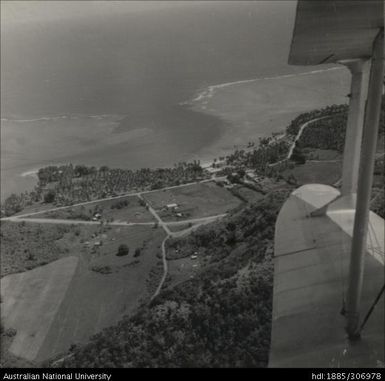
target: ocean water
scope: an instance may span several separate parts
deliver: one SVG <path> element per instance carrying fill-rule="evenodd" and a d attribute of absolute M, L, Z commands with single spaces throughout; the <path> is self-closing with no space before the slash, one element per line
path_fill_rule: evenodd
<path fill-rule="evenodd" d="M 35 182 L 33 172 L 46 164 L 75 163 L 131 168 L 167 166 L 177 162 L 199 157 L 223 137 L 229 121 L 191 106 L 190 101 L 200 96 L 206 97 L 214 85 L 253 78 L 298 73 L 313 69 L 287 66 L 287 61 L 296 5 L 294 1 L 215 2 L 184 3 L 131 13 L 129 1 L 114 5 L 116 12 L 87 12 L 86 2 L 74 17 L 60 16 L 54 2 L 42 2 L 34 12 L 45 16 L 23 22 L 10 22 L 12 14 L 7 8 L 2 9 L 1 42 L 1 197 L 31 188 Z"/>

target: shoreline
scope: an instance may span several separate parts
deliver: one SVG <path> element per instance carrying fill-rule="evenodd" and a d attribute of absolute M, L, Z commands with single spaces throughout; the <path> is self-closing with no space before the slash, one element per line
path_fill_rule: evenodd
<path fill-rule="evenodd" d="M 228 155 L 236 149 L 246 149 L 250 141 L 257 143 L 260 137 L 269 137 L 274 133 L 283 133 L 292 120 L 301 113 L 309 111 L 334 103 L 346 103 L 347 89 L 342 86 L 348 73 L 342 71 L 343 67 L 334 67 L 326 69 L 243 80 L 210 85 L 199 91 L 188 100 L 179 104 L 179 106 L 188 108 L 192 111 L 219 119 L 222 130 L 214 142 L 202 147 L 196 152 L 187 153 L 184 157 L 174 157 L 169 163 L 159 166 L 164 168 L 171 167 L 179 161 L 188 161 L 199 160 L 204 168 L 211 167 L 215 159 Z M 61 165 L 65 160 L 58 162 L 54 159 L 47 164 L 31 166 L 24 166 L 21 173 L 14 172 L 11 177 L 7 178 L 7 182 L 12 183 L 14 189 L 1 195 L 2 200 L 11 194 L 23 192 L 27 180 L 29 185 L 36 181 L 38 170 L 49 165 Z M 73 120 L 83 118 L 99 123 L 106 119 L 111 119 L 111 114 L 95 115 L 60 115 L 30 119 L 15 119 L 14 122 L 21 125 L 31 122 L 53 120 Z M 68 162 L 72 161 L 74 165 L 79 164 L 101 166 L 101 162 L 97 164 L 88 163 L 77 155 L 73 155 Z M 315 102 L 307 100 L 315 98 L 306 94 L 313 91 L 321 94 Z M 112 168 L 130 169 L 119 165 L 119 160 L 114 163 L 105 163 Z M 112 121 L 121 120 L 122 115 L 115 115 Z M 109 132 L 117 123 L 106 126 Z M 155 161 L 149 168 L 157 168 Z M 102 141 L 108 143 L 110 137 Z M 72 134 L 77 135 L 75 129 Z M 8 169 L 4 168 L 4 174 Z M 131 167 L 135 170 L 136 166 Z"/>
<path fill-rule="evenodd" d="M 42 168 L 37 168 L 39 169 L 34 169 L 27 171 L 23 172 L 18 176 L 25 177 L 32 177 L 37 179 L 37 175 L 39 171 Z"/>
<path fill-rule="evenodd" d="M 346 104 L 350 81 L 350 73 L 343 67 L 338 66 L 320 70 L 313 70 L 297 73 L 257 78 L 211 85 L 202 90 L 194 97 L 183 104 L 195 111 L 214 116 L 224 121 L 224 134 L 212 146 L 205 148 L 200 152 L 199 156 L 203 162 L 212 162 L 213 158 L 227 155 L 237 149 L 245 149 L 250 141 L 258 144 L 259 138 L 267 138 L 274 134 L 282 134 L 290 124 L 298 115 L 334 104 Z"/>

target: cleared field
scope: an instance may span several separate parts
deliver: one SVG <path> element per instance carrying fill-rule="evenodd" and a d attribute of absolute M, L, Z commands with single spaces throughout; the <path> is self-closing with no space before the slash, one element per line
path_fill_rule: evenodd
<path fill-rule="evenodd" d="M 242 199 L 248 202 L 256 202 L 263 198 L 263 194 L 247 187 L 243 186 L 237 186 L 233 188 L 233 192 L 236 194 Z"/>
<path fill-rule="evenodd" d="M 226 189 L 215 184 L 215 182 L 206 182 L 178 188 L 148 193 L 143 196 L 159 214 L 164 221 L 174 221 L 197 218 L 201 218 L 225 213 L 239 205 L 241 201 L 235 197 Z M 177 208 L 166 208 L 170 204 L 177 204 Z"/>
<path fill-rule="evenodd" d="M 341 173 L 341 162 L 308 162 L 303 165 L 299 165 L 291 169 L 285 170 L 282 174 L 286 179 L 292 174 L 300 185 L 311 183 L 317 183 L 329 185 L 333 185 L 335 183 L 340 179 Z"/>
<path fill-rule="evenodd" d="M 340 153 L 334 150 L 316 149 L 309 149 L 310 152 L 306 155 L 308 160 L 322 160 L 320 161 L 327 160 L 341 160 L 342 156 Z"/>
<path fill-rule="evenodd" d="M 80 220 L 92 220 L 92 219 L 96 213 L 100 214 L 102 219 L 105 220 L 127 222 L 149 222 L 154 221 L 153 217 L 143 204 L 139 198 L 135 196 L 128 196 L 120 198 L 92 203 L 79 206 L 75 206 L 58 210 L 35 215 L 30 217 L 37 218 L 46 218 Z"/>
<path fill-rule="evenodd" d="M 39 362 L 66 352 L 72 344 L 84 343 L 94 334 L 120 320 L 122 316 L 131 313 L 140 303 L 150 296 L 147 284 L 149 273 L 159 260 L 161 242 L 165 235 L 163 229 L 143 226 L 133 227 L 105 227 L 93 233 L 89 241 L 85 242 L 77 257 L 72 256 L 21 274 L 10 275 L 2 279 L 2 299 L 8 307 L 1 314 L 7 326 L 19 330 L 9 350 L 16 355 Z M 129 249 L 128 255 L 116 256 L 119 245 L 125 243 Z M 72 267 L 63 265 L 64 261 L 71 261 Z"/>
<path fill-rule="evenodd" d="M 189 257 L 185 257 L 187 258 L 183 258 L 171 260 L 168 261 L 168 268 L 169 274 L 168 287 L 173 286 L 177 284 L 192 278 L 199 269 L 200 265 L 197 260 L 193 260 Z"/>
<path fill-rule="evenodd" d="M 5 328 L 14 328 L 17 332 L 8 350 L 13 354 L 31 361 L 35 359 L 42 344 L 54 320 L 63 298 L 72 279 L 78 262 L 78 257 L 71 257 L 63 258 L 48 265 L 29 271 L 19 274 L 6 276 L 1 279 L 1 295 L 2 299 L 1 308 L 1 312 L 2 318 Z"/>
<path fill-rule="evenodd" d="M 186 224 L 173 225 L 169 225 L 168 227 L 171 232 L 180 232 L 187 229 L 192 228 L 190 227 L 194 226 L 194 225 L 190 223 L 184 223 Z"/>
<path fill-rule="evenodd" d="M 62 302 L 55 319 L 37 356 L 37 360 L 40 361 L 65 351 L 73 344 L 87 342 L 89 337 L 106 327 L 115 324 L 125 315 L 133 312 L 140 302 L 149 296 L 146 283 L 150 270 L 158 261 L 157 255 L 160 251 L 161 242 L 164 237 L 163 229 L 153 229 L 148 227 L 114 228 L 108 233 L 102 245 L 93 254 L 91 251 L 89 260 L 81 263 Z M 118 245 L 124 242 L 130 248 L 128 256 L 116 257 Z M 135 248 L 141 247 L 141 253 L 138 257 L 134 257 Z M 116 239 L 108 244 L 107 239 Z M 107 268 L 107 272 L 99 271 Z"/>
<path fill-rule="evenodd" d="M 42 212 L 46 210 L 52 209 L 53 205 L 52 204 L 48 204 L 41 202 L 26 206 L 23 210 L 19 212 L 14 214 L 14 216 L 22 215 L 25 214 L 38 212 Z"/>

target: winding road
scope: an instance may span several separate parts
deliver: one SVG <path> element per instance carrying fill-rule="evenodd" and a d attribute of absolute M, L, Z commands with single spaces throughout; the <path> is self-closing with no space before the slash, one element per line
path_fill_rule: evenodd
<path fill-rule="evenodd" d="M 199 218 L 188 219 L 176 221 L 164 222 L 156 211 L 143 197 L 143 195 L 154 192 L 184 187 L 195 184 L 213 181 L 212 178 L 196 182 L 188 183 L 149 191 L 135 192 L 117 196 L 88 201 L 67 206 L 58 207 L 35 212 L 28 213 L 1 218 L 1 221 L 6 221 L 16 223 L 60 224 L 73 225 L 99 225 L 105 222 L 99 221 L 93 221 L 66 219 L 43 218 L 33 217 L 42 214 L 62 210 L 80 206 L 132 196 L 137 197 L 145 202 L 149 211 L 154 217 L 156 222 L 131 222 L 113 221 L 105 224 L 115 226 L 152 226 L 156 223 L 165 231 L 166 235 L 161 245 L 163 269 L 162 277 L 154 293 L 151 297 L 151 301 L 158 295 L 162 288 L 167 277 L 168 271 L 166 252 L 166 243 L 169 238 L 176 237 L 180 237 L 187 234 L 201 226 L 225 217 L 226 213 L 217 215 Z M 178 226 L 192 223 L 193 225 L 180 231 L 173 232 L 168 228 L 171 226 Z M 215 179 L 222 179 L 222 176 Z"/>
<path fill-rule="evenodd" d="M 143 195 L 155 192 L 190 186 L 195 184 L 213 181 L 213 178 L 203 180 L 154 190 L 134 192 L 121 195 L 83 202 L 67 206 L 53 208 L 46 210 L 34 212 L 3 218 L 0 221 L 57 224 L 67 224 L 71 225 L 75 224 L 96 225 L 100 225 L 101 221 L 91 221 L 47 218 L 34 218 L 32 217 L 40 214 L 62 210 L 79 206 L 82 206 L 105 201 L 113 200 L 131 196 L 136 197 L 146 202 L 149 211 L 166 234 L 161 246 L 162 252 L 163 274 L 159 284 L 154 294 L 152 295 L 151 300 L 155 298 L 159 293 L 166 279 L 168 271 L 166 253 L 166 243 L 169 238 L 182 236 L 189 233 L 200 226 L 222 218 L 227 214 L 222 214 L 208 217 L 191 219 L 169 222 L 164 222 L 153 207 L 143 198 Z M 291 158 L 296 144 L 300 138 L 305 128 L 316 121 L 332 117 L 329 114 L 328 116 L 318 117 L 310 120 L 302 124 L 290 147 L 286 158 L 275 163 L 270 164 L 269 166 L 275 166 Z M 108 222 L 108 225 L 117 226 L 133 226 L 154 225 L 154 222 Z M 195 224 L 192 226 L 177 232 L 170 231 L 169 227 L 181 225 L 190 223 Z M 216 180 L 224 179 L 224 176 L 216 178 Z"/>
<path fill-rule="evenodd" d="M 305 128 L 309 126 L 311 124 L 319 120 L 321 120 L 329 118 L 339 114 L 332 114 L 334 115 L 329 115 L 312 119 L 302 124 L 293 141 L 289 148 L 288 154 L 287 154 L 286 158 L 285 158 L 274 163 L 269 164 L 269 167 L 273 167 L 286 161 L 290 159 L 292 155 L 297 142 L 300 138 Z"/>

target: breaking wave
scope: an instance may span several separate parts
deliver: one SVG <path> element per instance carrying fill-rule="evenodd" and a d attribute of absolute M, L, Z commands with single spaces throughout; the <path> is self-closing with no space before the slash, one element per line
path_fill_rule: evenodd
<path fill-rule="evenodd" d="M 332 68 L 316 70 L 311 71 L 302 73 L 288 74 L 275 76 L 265 77 L 256 78 L 243 80 L 230 82 L 214 85 L 209 86 L 199 92 L 192 100 L 182 103 L 182 105 L 190 105 L 195 103 L 199 103 L 202 105 L 206 105 L 210 99 L 214 96 L 217 90 L 227 87 L 246 83 L 250 83 L 265 80 L 277 80 L 285 78 L 297 77 L 316 74 L 328 71 L 340 70 L 344 67 L 332 67 Z"/>

